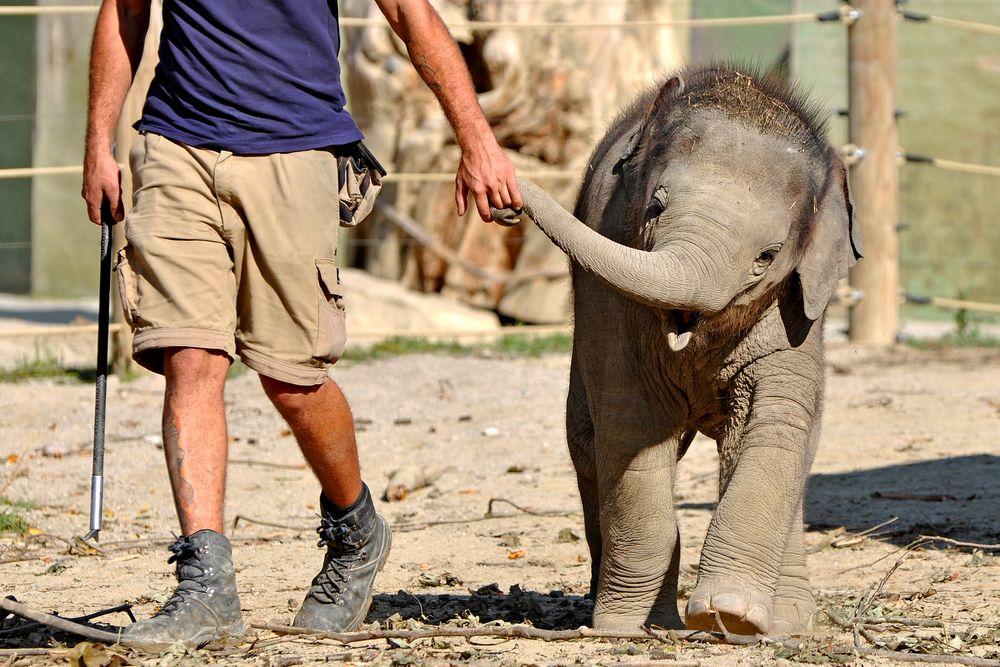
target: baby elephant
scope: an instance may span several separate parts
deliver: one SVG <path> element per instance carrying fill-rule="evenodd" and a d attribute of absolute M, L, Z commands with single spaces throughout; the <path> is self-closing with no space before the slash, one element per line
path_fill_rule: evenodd
<path fill-rule="evenodd" d="M 572 258 L 575 330 L 567 407 L 568 443 L 576 469 L 592 563 L 593 625 L 598 628 L 683 627 L 676 603 L 680 548 L 673 493 L 677 463 L 698 431 L 717 441 L 720 459 L 720 498 L 704 543 L 697 584 L 687 604 L 685 622 L 691 629 L 716 629 L 718 617 L 729 632 L 788 634 L 808 629 L 814 609 L 804 553 L 802 514 L 804 487 L 818 441 L 824 377 L 822 326 L 824 311 L 839 281 L 861 255 L 844 167 L 827 140 L 819 112 L 780 80 L 721 66 L 689 70 L 643 95 L 613 123 L 590 160 L 573 216 L 528 181 L 520 181 L 527 214 Z"/>

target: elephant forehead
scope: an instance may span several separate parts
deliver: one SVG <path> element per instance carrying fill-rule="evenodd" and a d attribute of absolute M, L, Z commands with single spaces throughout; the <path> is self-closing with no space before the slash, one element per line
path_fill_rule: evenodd
<path fill-rule="evenodd" d="M 689 119 L 673 132 L 670 143 L 665 152 L 669 161 L 666 175 L 678 179 L 706 179 L 721 186 L 746 185 L 755 190 L 758 197 L 767 198 L 774 197 L 787 204 L 788 197 L 803 197 L 810 194 L 813 168 L 807 146 L 797 144 L 785 137 L 766 133 L 720 112 L 706 111 Z"/>

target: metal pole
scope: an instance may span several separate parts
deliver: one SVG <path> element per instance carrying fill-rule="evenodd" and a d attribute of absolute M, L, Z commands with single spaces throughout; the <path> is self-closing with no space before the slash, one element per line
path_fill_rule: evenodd
<path fill-rule="evenodd" d="M 110 209 L 110 204 L 106 199 L 101 206 L 101 249 L 100 262 L 97 367 L 93 457 L 90 511 L 90 531 L 82 538 L 98 540 L 102 525 L 104 480 L 103 476 L 105 440 L 105 428 L 110 312 L 111 272 L 111 227 L 115 222 Z"/>
<path fill-rule="evenodd" d="M 852 5 L 860 11 L 860 17 L 849 26 L 849 142 L 859 148 L 859 158 L 850 168 L 850 182 L 866 256 L 850 273 L 850 284 L 864 293 L 861 301 L 851 309 L 849 317 L 850 339 L 855 342 L 888 345 L 895 343 L 899 325 L 899 248 L 897 232 L 898 210 L 898 136 L 895 118 L 896 100 L 897 23 L 899 19 L 894 0 L 855 0 Z"/>

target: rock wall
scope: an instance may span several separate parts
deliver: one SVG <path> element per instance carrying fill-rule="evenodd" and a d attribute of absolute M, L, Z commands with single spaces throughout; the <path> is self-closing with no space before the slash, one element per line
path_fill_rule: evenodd
<path fill-rule="evenodd" d="M 661 73 L 677 64 L 686 49 L 686 32 L 660 28 L 571 27 L 581 23 L 665 20 L 688 17 L 687 2 L 561 0 L 557 2 L 531 3 L 514 0 L 434 0 L 435 7 L 451 28 L 469 67 L 484 112 L 502 146 L 508 149 L 519 173 L 563 172 L 550 177 L 535 178 L 568 208 L 573 205 L 580 176 L 565 176 L 565 171 L 581 174 L 591 151 L 615 113 Z M 452 177 L 387 184 L 381 199 L 454 251 L 462 261 L 451 261 L 415 242 L 383 213 L 378 211 L 359 227 L 344 234 L 349 264 L 426 292 L 440 292 L 519 321 L 556 323 L 567 319 L 568 282 L 566 258 L 533 225 L 509 228 L 482 224 L 474 213 L 458 219 L 455 210 Z M 392 173 L 454 173 L 459 153 L 452 133 L 434 97 L 410 65 L 405 48 L 385 24 L 343 28 L 342 62 L 350 109 L 366 134 L 366 141 Z M 341 16 L 374 18 L 381 15 L 368 0 L 347 0 L 341 3 Z M 481 29 L 466 26 L 471 21 L 518 22 L 519 26 Z M 489 271 L 487 279 L 468 270 L 469 264 Z M 557 26 L 533 26 L 539 22 L 565 24 Z"/>

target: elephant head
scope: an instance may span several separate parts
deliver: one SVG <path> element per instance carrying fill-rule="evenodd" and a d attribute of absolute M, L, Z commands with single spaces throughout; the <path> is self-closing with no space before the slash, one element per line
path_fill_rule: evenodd
<path fill-rule="evenodd" d="M 806 318 L 819 319 L 840 280 L 861 255 L 843 163 L 827 142 L 817 115 L 777 82 L 757 80 L 735 71 L 708 69 L 687 82 L 676 77 L 640 100 L 629 113 L 641 119 L 623 132 L 611 133 L 594 153 L 574 217 L 529 181 L 519 180 L 526 211 L 539 227 L 584 270 L 594 273 L 625 296 L 658 309 L 673 311 L 676 326 L 668 336 L 669 346 L 677 352 L 688 344 L 695 322 L 721 314 L 729 306 L 752 304 L 774 287 L 797 276 Z"/>

